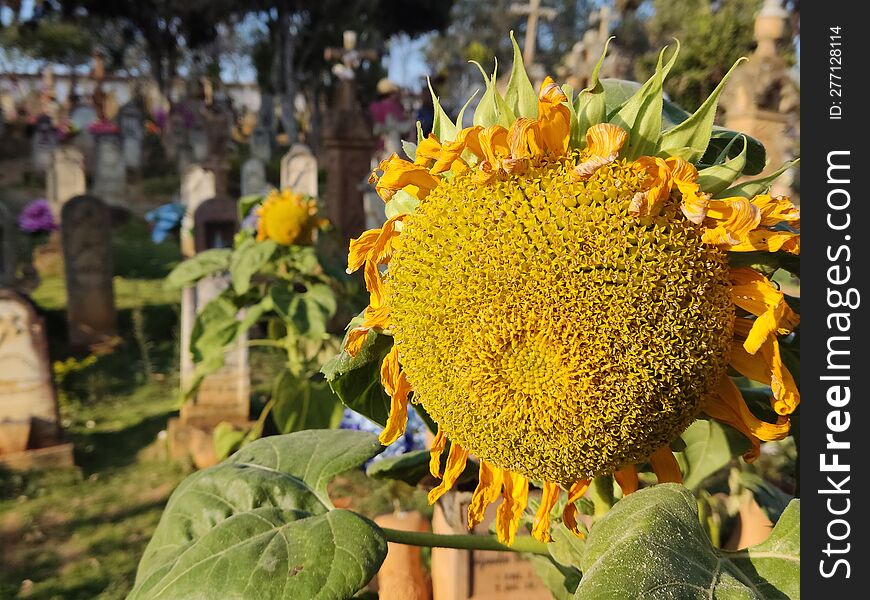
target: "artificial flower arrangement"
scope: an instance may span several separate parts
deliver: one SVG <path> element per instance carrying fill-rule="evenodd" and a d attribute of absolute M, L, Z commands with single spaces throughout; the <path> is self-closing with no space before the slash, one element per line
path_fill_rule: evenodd
<path fill-rule="evenodd" d="M 799 500 L 782 505 L 769 541 L 735 553 L 718 548 L 703 482 L 714 473 L 760 458 L 762 443 L 786 439 L 799 403 L 795 338 L 799 304 L 776 285 L 782 274 L 799 275 L 800 213 L 788 198 L 768 195 L 771 184 L 791 163 L 763 178 L 740 179 L 764 168 L 764 150 L 755 139 L 713 125 L 723 81 L 692 115 L 664 101 L 662 85 L 680 50 L 662 51 L 654 74 L 645 84 L 599 80 L 600 59 L 587 89 L 576 92 L 547 78 L 535 93 L 514 40 L 514 65 L 504 94 L 484 72 L 485 88 L 469 128 L 445 115 L 436 98 L 434 131 L 381 163 L 370 179 L 386 205 L 387 222 L 350 242 L 348 272 L 362 270 L 370 305 L 350 323 L 340 352 L 321 371 L 342 402 L 385 427 L 379 437 L 351 431 L 307 431 L 255 441 L 215 468 L 196 474 L 177 489 L 139 568 L 132 598 L 220 593 L 249 598 L 352 598 L 376 575 L 389 543 L 528 553 L 556 597 L 601 600 L 626 597 L 799 597 Z M 410 403 L 433 430 L 432 448 L 378 467 L 377 474 L 429 485 L 432 504 L 457 487 L 472 491 L 464 523 L 473 528 L 497 502 L 493 536 L 420 533 L 381 528 L 358 513 L 333 507 L 325 485 L 337 474 L 364 463 L 403 434 Z"/>

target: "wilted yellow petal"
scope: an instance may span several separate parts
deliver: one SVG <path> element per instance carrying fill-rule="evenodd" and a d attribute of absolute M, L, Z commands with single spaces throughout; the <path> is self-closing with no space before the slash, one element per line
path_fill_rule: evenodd
<path fill-rule="evenodd" d="M 786 334 L 795 328 L 801 318 L 793 312 L 786 302 L 783 293 L 775 288 L 765 276 L 750 268 L 731 268 L 732 287 L 731 296 L 735 305 L 758 317 L 754 322 L 743 346 L 751 354 L 755 354 L 769 335 Z"/>
<path fill-rule="evenodd" d="M 416 149 L 415 164 L 427 166 L 432 162 L 437 160 L 441 151 L 441 144 L 435 135 L 430 133 L 427 138 L 421 140 Z"/>
<path fill-rule="evenodd" d="M 568 496 L 566 504 L 563 510 L 563 522 L 569 530 L 579 537 L 585 537 L 584 533 L 579 528 L 577 522 L 577 511 L 575 503 L 581 499 L 586 492 L 591 481 L 587 479 L 583 479 L 575 482 L 568 491 Z"/>
<path fill-rule="evenodd" d="M 385 390 L 391 399 L 391 407 L 386 427 L 379 437 L 380 444 L 390 445 L 403 435 L 406 430 L 408 397 L 411 391 L 411 386 L 405 375 L 401 370 L 398 359 L 398 348 L 394 345 L 382 362 L 381 371 L 381 382 Z"/>
<path fill-rule="evenodd" d="M 758 227 L 761 217 L 761 211 L 747 199 L 740 197 L 710 200 L 707 207 L 707 212 L 704 224 L 707 228 L 703 234 L 703 241 L 715 245 L 732 246 L 743 242 L 747 237 L 750 231 Z"/>
<path fill-rule="evenodd" d="M 365 262 L 381 233 L 381 228 L 366 231 L 361 234 L 359 238 L 352 239 L 349 246 L 348 263 L 347 273 L 352 273 L 360 268 Z"/>
<path fill-rule="evenodd" d="M 783 222 L 796 228 L 800 226 L 800 213 L 799 208 L 792 203 L 789 198 L 782 196 L 772 197 L 769 195 L 758 195 L 751 199 L 752 204 L 759 208 L 761 215 L 760 225 L 763 226 L 771 227 Z"/>
<path fill-rule="evenodd" d="M 601 167 L 617 159 L 620 150 L 628 138 L 628 134 L 618 126 L 608 123 L 595 124 L 587 130 L 586 137 L 587 149 L 589 153 L 589 157 L 574 168 L 571 174 L 576 179 L 587 179 Z"/>
<path fill-rule="evenodd" d="M 498 499 L 502 491 L 503 474 L 502 470 L 489 464 L 481 459 L 479 469 L 479 482 L 473 494 L 468 510 L 468 528 L 470 529 L 482 522 L 487 507 Z"/>
<path fill-rule="evenodd" d="M 430 455 L 429 470 L 431 475 L 436 478 L 441 478 L 441 472 L 440 461 L 442 453 L 446 446 L 446 436 L 440 426 L 439 426 L 430 448 Z"/>
<path fill-rule="evenodd" d="M 715 393 L 704 404 L 704 411 L 712 417 L 718 420 L 722 420 L 741 430 L 743 429 L 735 425 L 735 417 L 754 437 L 764 441 L 774 441 L 784 439 L 789 434 L 790 428 L 789 418 L 783 414 L 779 416 L 777 423 L 768 423 L 757 418 L 747 407 L 740 391 L 729 377 L 723 377 Z M 710 411 L 712 410 L 720 415 L 725 415 L 724 419 Z"/>
<path fill-rule="evenodd" d="M 433 504 L 444 494 L 452 489 L 456 481 L 465 468 L 468 455 L 468 451 L 464 449 L 456 443 L 452 441 L 446 464 L 445 470 L 441 484 L 431 490 L 428 495 L 428 503 Z"/>
<path fill-rule="evenodd" d="M 570 111 L 566 105 L 567 97 L 551 78 L 547 77 L 541 85 L 538 106 L 538 112 L 542 137 L 545 148 L 552 153 L 558 156 L 566 154 L 570 137 Z"/>
<path fill-rule="evenodd" d="M 382 170 L 382 174 L 378 179 L 373 172 L 373 178 L 377 179 L 376 191 L 383 200 L 388 201 L 395 192 L 409 186 L 415 186 L 413 194 L 420 199 L 424 198 L 428 193 L 438 185 L 440 180 L 431 174 L 425 166 L 404 160 L 394 154 L 386 160 L 381 162 L 377 170 Z"/>
<path fill-rule="evenodd" d="M 783 231 L 776 231 L 765 229 L 757 229 L 750 232 L 742 242 L 736 245 L 731 246 L 728 250 L 732 252 L 740 252 L 759 251 L 776 252 L 781 250 L 796 255 L 800 254 L 800 234 Z"/>
<path fill-rule="evenodd" d="M 731 365 L 740 373 L 751 380 L 770 385 L 773 395 L 771 406 L 779 414 L 784 415 L 791 414 L 797 407 L 800 401 L 800 396 L 796 383 L 788 370 L 782 362 L 779 343 L 775 336 L 769 336 L 754 355 L 748 353 L 741 342 L 735 341 L 732 348 Z"/>
<path fill-rule="evenodd" d="M 521 118 L 516 120 L 508 132 L 508 142 L 511 156 L 516 159 L 534 158 L 542 155 L 544 150 L 544 142 L 541 130 L 541 124 L 537 119 Z"/>
<path fill-rule="evenodd" d="M 646 174 L 645 191 L 636 193 L 630 204 L 628 211 L 631 216 L 654 216 L 658 215 L 664 202 L 670 195 L 673 184 L 670 169 L 664 160 L 658 157 L 641 156 L 633 164 Z"/>
<path fill-rule="evenodd" d="M 614 477 L 622 491 L 623 495 L 627 495 L 636 491 L 639 486 L 639 482 L 636 467 L 634 464 L 627 464 L 614 472 Z"/>
<path fill-rule="evenodd" d="M 525 476 L 503 469 L 503 501 L 497 510 L 496 525 L 497 536 L 500 542 L 509 546 L 513 544 L 521 516 L 526 507 L 528 499 L 528 481 Z"/>
<path fill-rule="evenodd" d="M 678 463 L 671 450 L 668 446 L 662 446 L 651 455 L 649 460 L 656 475 L 659 483 L 682 483 L 682 474 Z"/>
<path fill-rule="evenodd" d="M 560 489 L 558 484 L 551 482 L 545 482 L 543 488 L 540 504 L 535 516 L 531 533 L 534 538 L 545 543 L 553 541 L 549 531 L 550 527 L 550 514 L 558 499 L 560 493 Z"/>
<path fill-rule="evenodd" d="M 480 143 L 479 138 L 480 134 L 484 129 L 480 126 L 474 126 L 460 131 L 455 140 L 444 144 L 435 163 L 430 171 L 433 174 L 438 174 L 450 170 L 454 163 L 462 161 L 461 156 L 463 152 L 467 149 L 478 156 L 482 156 L 483 152 Z"/>

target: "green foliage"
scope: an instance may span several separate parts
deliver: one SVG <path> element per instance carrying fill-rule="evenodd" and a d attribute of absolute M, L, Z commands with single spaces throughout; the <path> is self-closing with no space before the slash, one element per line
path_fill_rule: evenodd
<path fill-rule="evenodd" d="M 263 599 L 314 597 L 339 600 L 349 598 L 372 578 L 386 555 L 386 542 L 376 525 L 358 514 L 334 508 L 326 493 L 326 484 L 338 474 L 362 464 L 382 450 L 374 436 L 360 432 L 336 430 L 330 431 L 308 431 L 254 441 L 223 463 L 188 477 L 174 492 L 140 564 L 131 598 L 153 600 L 199 596 L 257 597 Z"/>
<path fill-rule="evenodd" d="M 337 428 L 343 415 L 343 406 L 333 393 L 326 382 L 298 378 L 290 369 L 285 369 L 275 381 L 272 394 L 272 418 L 279 432 L 285 434 L 310 429 Z"/>
<path fill-rule="evenodd" d="M 724 468 L 749 449 L 749 443 L 738 431 L 712 420 L 698 419 L 680 436 L 684 447 L 675 454 L 684 477 L 683 485 L 692 490 L 698 489 L 707 477 Z"/>
<path fill-rule="evenodd" d="M 635 597 L 654 597 L 655 593 L 667 590 L 671 597 L 688 598 L 799 598 L 799 501 L 793 501 L 784 513 L 766 542 L 738 552 L 726 552 L 714 548 L 700 526 L 696 499 L 683 487 L 673 484 L 663 484 L 639 491 L 622 500 L 592 528 L 580 564 L 583 578 L 576 590 L 574 598 L 585 600 L 609 599 L 623 596 L 627 591 Z"/>

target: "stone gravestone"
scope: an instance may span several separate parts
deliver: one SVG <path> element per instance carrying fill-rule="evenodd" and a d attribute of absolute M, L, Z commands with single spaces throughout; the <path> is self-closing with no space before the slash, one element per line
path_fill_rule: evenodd
<path fill-rule="evenodd" d="M 202 202 L 216 196 L 216 184 L 214 171 L 203 169 L 200 165 L 192 164 L 187 167 L 182 176 L 180 195 L 180 201 L 186 208 L 181 224 L 180 238 L 182 255 L 187 258 L 192 257 L 196 252 L 194 238 L 194 213 Z"/>
<path fill-rule="evenodd" d="M 0 201 L 0 287 L 13 285 L 15 278 L 17 247 L 16 239 L 17 235 L 17 226 L 11 210 L 5 204 Z"/>
<path fill-rule="evenodd" d="M 35 172 L 42 173 L 46 172 L 50 165 L 52 152 L 57 144 L 57 138 L 55 129 L 48 117 L 42 116 L 37 122 L 35 131 L 32 140 L 32 165 Z"/>
<path fill-rule="evenodd" d="M 142 164 L 142 147 L 144 138 L 143 115 L 138 103 L 134 102 L 128 102 L 119 110 L 119 125 L 123 142 L 123 155 L 126 166 L 131 169 L 137 170 L 141 168 Z"/>
<path fill-rule="evenodd" d="M 70 120 L 77 126 L 80 131 L 75 138 L 74 144 L 83 153 L 87 167 L 93 169 L 96 142 L 93 135 L 89 129 L 90 125 L 98 120 L 98 115 L 96 110 L 93 106 L 85 104 L 79 104 L 72 109 L 70 113 Z"/>
<path fill-rule="evenodd" d="M 23 296 L 11 290 L 0 289 L 0 463 L 7 467 L 24 469 L 36 467 L 69 466 L 73 465 L 72 444 L 62 444 L 51 366 L 48 355 L 46 337 L 42 322 L 31 303 Z"/>
<path fill-rule="evenodd" d="M 306 145 L 297 143 L 293 145 L 281 161 L 280 182 L 281 189 L 290 189 L 296 192 L 316 198 L 318 197 L 318 170 L 317 160 Z"/>
<path fill-rule="evenodd" d="M 84 157 L 81 151 L 73 145 L 62 145 L 53 151 L 51 164 L 47 172 L 46 183 L 46 197 L 56 218 L 60 217 L 62 207 L 69 199 L 86 193 L 86 183 Z"/>
<path fill-rule="evenodd" d="M 266 163 L 270 160 L 272 155 L 271 138 L 271 134 L 267 128 L 259 124 L 252 130 L 250 141 L 250 153 L 252 157 Z"/>
<path fill-rule="evenodd" d="M 126 165 L 123 153 L 121 137 L 117 134 L 102 134 L 97 137 L 96 160 L 93 189 L 94 193 L 110 206 L 126 207 Z"/>
<path fill-rule="evenodd" d="M 225 353 L 225 365 L 202 380 L 193 398 L 181 406 L 179 419 L 169 422 L 170 453 L 177 457 L 192 453 L 196 465 L 201 468 L 216 462 L 211 431 L 222 421 L 237 425 L 249 425 L 250 375 L 248 364 L 247 335 L 244 331 L 237 339 L 234 348 Z M 197 253 L 210 249 L 230 246 L 238 227 L 236 202 L 223 196 L 201 202 L 194 213 L 194 246 Z M 186 391 L 192 380 L 194 365 L 190 352 L 190 336 L 196 315 L 208 302 L 216 297 L 230 285 L 227 275 L 216 275 L 201 280 L 194 286 L 185 289 L 182 296 L 181 327 L 181 386 Z"/>
<path fill-rule="evenodd" d="M 64 205 L 61 216 L 62 224 L 61 234 L 66 276 L 68 329 L 70 345 L 74 350 L 86 350 L 94 344 L 113 343 L 116 339 L 116 314 L 114 298 L 112 256 L 110 240 L 111 220 L 109 208 L 98 197 L 82 195 L 71 199 Z"/>
<path fill-rule="evenodd" d="M 209 156 L 209 137 L 207 129 L 205 125 L 204 119 L 198 116 L 190 130 L 188 138 L 192 153 L 192 158 L 194 162 L 200 163 L 206 161 Z"/>
<path fill-rule="evenodd" d="M 244 163 L 241 169 L 241 195 L 244 196 L 255 194 L 265 194 L 272 188 L 266 178 L 266 173 L 264 163 L 256 158 L 251 158 Z"/>

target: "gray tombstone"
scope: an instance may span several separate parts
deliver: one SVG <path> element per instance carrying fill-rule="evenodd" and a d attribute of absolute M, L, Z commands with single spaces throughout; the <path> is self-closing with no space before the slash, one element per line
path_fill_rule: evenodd
<path fill-rule="evenodd" d="M 244 196 L 255 194 L 265 194 L 273 187 L 267 182 L 265 167 L 262 161 L 256 158 L 251 158 L 244 163 L 241 169 L 241 195 Z"/>
<path fill-rule="evenodd" d="M 96 160 L 93 189 L 94 193 L 110 206 L 126 207 L 126 165 L 123 154 L 121 137 L 117 134 L 102 134 L 97 137 Z"/>
<path fill-rule="evenodd" d="M 0 287 L 7 286 L 12 286 L 15 280 L 15 275 L 17 247 L 16 236 L 17 238 L 17 226 L 11 210 L 4 203 L 0 202 Z"/>
<path fill-rule="evenodd" d="M 261 125 L 257 125 L 253 130 L 251 134 L 250 145 L 250 153 L 252 157 L 266 163 L 270 160 L 272 155 L 271 138 L 271 134 L 267 128 Z"/>
<path fill-rule="evenodd" d="M 224 366 L 203 379 L 193 400 L 181 407 L 181 423 L 203 426 L 213 426 L 223 421 L 238 423 L 247 422 L 249 414 L 250 378 L 247 348 L 247 333 L 242 333 L 229 351 L 225 353 Z M 195 249 L 197 253 L 210 249 L 231 246 L 234 234 L 238 229 L 236 202 L 227 197 L 218 197 L 202 202 L 194 213 L 194 231 Z M 194 286 L 185 289 L 182 295 L 181 328 L 181 382 L 184 390 L 191 381 L 194 367 L 190 351 L 189 341 L 196 315 L 211 300 L 217 296 L 230 285 L 227 275 L 216 275 L 201 280 Z"/>
<path fill-rule="evenodd" d="M 42 173 L 46 172 L 50 165 L 51 161 L 51 155 L 57 144 L 57 137 L 55 129 L 48 117 L 40 117 L 36 125 L 32 140 L 32 165 L 35 172 Z"/>
<path fill-rule="evenodd" d="M 316 198 L 318 197 L 318 181 L 317 160 L 306 145 L 298 143 L 293 145 L 281 161 L 280 175 L 281 179 L 280 184 L 281 189 L 290 189 L 298 193 Z"/>
<path fill-rule="evenodd" d="M 142 147 L 144 138 L 143 115 L 138 103 L 134 102 L 129 102 L 120 108 L 118 117 L 119 125 L 123 142 L 123 155 L 126 166 L 131 169 L 137 170 L 141 168 L 142 164 Z"/>
<path fill-rule="evenodd" d="M 85 166 L 83 153 L 76 146 L 62 145 L 54 150 L 52 154 L 52 160 L 46 176 L 46 197 L 51 207 L 55 218 L 59 218 L 63 204 L 71 198 L 80 195 L 85 194 L 86 190 Z"/>
<path fill-rule="evenodd" d="M 84 104 L 79 104 L 72 109 L 70 113 L 70 121 L 74 123 L 80 131 L 74 141 L 75 146 L 83 153 L 85 160 L 87 166 L 93 167 L 96 141 L 89 129 L 90 125 L 98 120 L 97 110 L 92 106 Z"/>
<path fill-rule="evenodd" d="M 209 143 L 209 137 L 207 129 L 202 119 L 197 119 L 193 126 L 189 132 L 188 138 L 192 153 L 192 158 L 194 162 L 201 163 L 208 159 L 210 150 Z"/>
<path fill-rule="evenodd" d="M 111 218 L 108 206 L 97 197 L 84 195 L 71 199 L 63 206 L 61 218 L 62 222 L 61 234 L 66 276 L 68 329 L 70 345 L 77 350 L 84 350 L 95 344 L 108 342 L 116 338 L 116 313 L 113 288 L 113 273 L 111 243 Z"/>
<path fill-rule="evenodd" d="M 51 364 L 48 357 L 46 337 L 42 322 L 30 302 L 23 296 L 11 290 L 0 288 L 0 463 L 5 456 L 19 453 L 31 448 L 41 448 L 57 443 L 59 437 L 58 414 Z"/>

